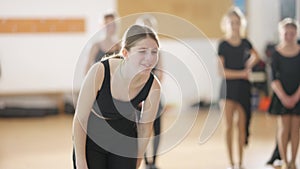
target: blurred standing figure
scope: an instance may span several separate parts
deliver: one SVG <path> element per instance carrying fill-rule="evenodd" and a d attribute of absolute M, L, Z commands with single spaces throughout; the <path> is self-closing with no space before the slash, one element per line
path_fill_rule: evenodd
<path fill-rule="evenodd" d="M 162 100 L 160 100 L 157 116 L 153 124 L 154 133 L 153 150 L 153 155 L 152 160 L 149 161 L 149 156 L 148 158 L 146 152 L 145 155 L 145 160 L 146 168 L 149 169 L 158 169 L 156 165 L 156 161 L 157 153 L 159 147 L 161 128 L 161 115 L 163 108 Z M 155 17 L 151 15 L 147 14 L 141 16 L 136 20 L 136 24 L 144 26 L 148 26 L 152 28 L 157 32 L 158 28 L 157 21 Z M 162 66 L 162 60 L 160 55 L 157 64 L 152 71 L 159 80 L 161 82 L 163 77 Z"/>
<path fill-rule="evenodd" d="M 300 47 L 297 43 L 297 35 L 299 26 L 297 22 L 290 18 L 286 18 L 279 23 L 279 29 L 280 43 L 276 46 L 276 50 L 272 55 L 272 61 L 271 63 L 273 79 L 271 85 L 272 90 L 274 91 L 271 104 L 269 108 L 269 112 L 274 115 L 278 115 L 278 130 L 277 139 L 280 155 L 283 162 L 282 169 L 295 169 L 297 168 L 295 164 L 299 142 L 300 113 L 300 74 L 299 76 L 300 68 Z M 288 162 L 287 155 L 287 148 L 289 140 L 291 141 L 291 160 L 292 161 Z"/>
<path fill-rule="evenodd" d="M 238 162 L 236 168 L 241 169 L 243 161 L 243 152 L 244 146 L 248 143 L 249 129 L 251 114 L 251 106 L 250 101 L 251 97 L 250 90 L 251 86 L 248 79 L 252 68 L 259 60 L 259 56 L 247 38 L 244 38 L 246 25 L 246 20 L 240 9 L 234 7 L 228 11 L 223 18 L 221 25 L 225 35 L 224 39 L 221 40 L 218 47 L 218 53 L 220 60 L 219 69 L 223 79 L 221 87 L 221 100 L 220 104 L 224 112 L 226 123 L 226 143 L 230 166 L 229 169 L 233 169 L 235 164 L 233 158 L 233 141 L 232 137 L 233 133 L 233 124 L 235 111 L 238 113 Z"/>
<path fill-rule="evenodd" d="M 279 154 L 279 149 L 277 140 L 277 136 L 276 138 L 276 146 L 272 154 L 271 158 L 267 161 L 267 165 L 274 165 L 273 162 L 274 164 L 276 160 L 281 160 L 280 153 Z M 300 43 L 300 39 L 298 39 L 297 42 L 298 46 Z"/>
<path fill-rule="evenodd" d="M 117 16 L 114 12 L 112 12 L 104 14 L 103 18 L 104 20 L 104 24 L 105 32 L 106 33 L 104 39 L 99 42 L 95 43 L 92 47 L 90 52 L 86 68 L 86 73 L 92 65 L 96 62 L 100 61 L 104 56 L 113 54 L 114 53 L 118 53 L 118 52 L 120 49 L 119 39 L 117 36 L 117 25 L 115 21 L 115 20 Z"/>

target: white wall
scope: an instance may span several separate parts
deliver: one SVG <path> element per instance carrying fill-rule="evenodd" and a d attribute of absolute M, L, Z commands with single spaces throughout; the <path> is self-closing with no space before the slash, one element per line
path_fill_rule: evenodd
<path fill-rule="evenodd" d="M 218 99 L 221 80 L 217 70 L 217 55 L 216 48 L 217 40 L 210 40 L 203 38 L 201 39 L 180 39 L 183 41 L 168 40 L 162 39 L 161 42 L 163 67 L 166 72 L 163 75 L 162 87 L 163 85 L 163 92 L 162 92 L 166 102 L 171 104 L 175 103 L 179 106 L 185 107 L 197 103 L 201 100 L 207 103 L 211 101 L 215 101 Z"/>
<path fill-rule="evenodd" d="M 0 34 L 0 58 L 2 66 L 2 76 L 0 80 L 0 92 L 13 91 L 57 90 L 62 90 L 71 91 L 73 83 L 73 75 L 77 60 L 80 55 L 86 55 L 89 47 L 84 48 L 88 40 L 95 34 L 99 27 L 99 19 L 102 13 L 108 9 L 114 9 L 116 6 L 115 1 L 105 0 L 79 0 L 75 1 L 67 0 L 54 1 L 38 0 L 28 0 L 24 1 L 14 0 L 0 0 L 0 18 L 19 17 L 47 18 L 50 17 L 82 17 L 86 19 L 86 33 L 57 34 Z M 262 56 L 264 56 L 264 48 L 268 41 L 277 41 L 277 24 L 279 20 L 279 0 L 249 0 L 247 10 L 249 38 Z M 196 72 L 195 77 L 200 94 L 199 99 L 194 97 L 193 90 L 189 90 L 184 97 L 184 100 L 192 103 L 200 99 L 209 100 L 216 100 L 218 96 L 218 87 L 220 83 L 220 79 L 216 75 L 217 68 L 215 52 L 212 47 L 216 47 L 217 40 L 212 40 L 212 46 L 208 47 L 207 41 L 203 39 L 189 39 L 187 43 L 199 52 L 204 63 L 204 67 L 191 66 L 191 70 Z M 185 60 L 186 53 L 176 48 L 175 42 L 163 41 L 164 47 L 176 51 L 176 56 L 182 56 L 183 62 L 190 64 L 188 60 Z M 176 101 L 176 94 L 173 87 L 165 88 L 169 102 Z M 207 77 L 207 74 L 213 74 L 212 80 Z M 189 81 L 183 86 L 188 89 Z M 211 82 L 214 84 L 215 89 L 211 89 Z M 79 64 L 84 65 L 82 57 Z M 168 86 L 168 80 L 163 86 Z M 165 63 L 171 64 L 167 59 Z M 180 70 L 178 70 L 177 74 L 181 74 Z M 186 76 L 182 73 L 182 77 Z"/>
<path fill-rule="evenodd" d="M 256 48 L 263 59 L 265 58 L 265 47 L 268 42 L 273 42 L 278 40 L 277 27 L 277 23 L 279 22 L 280 18 L 280 0 L 249 0 L 247 5 L 248 5 L 247 9 L 248 29 L 248 35 L 255 48 Z"/>
<path fill-rule="evenodd" d="M 86 22 L 86 32 L 82 33 L 71 33 L 65 34 L 53 33 L 31 34 L 0 34 L 0 57 L 2 69 L 2 76 L 0 80 L 0 92 L 19 91 L 62 90 L 71 91 L 72 88 L 73 74 L 76 62 L 84 45 L 88 40 L 99 28 L 99 19 L 104 11 L 115 8 L 115 2 L 103 0 L 78 0 L 74 1 L 68 0 L 56 0 L 52 1 L 42 0 L 28 0 L 24 1 L 14 0 L 0 0 L 0 18 L 51 18 L 77 17 L 84 18 Z"/>

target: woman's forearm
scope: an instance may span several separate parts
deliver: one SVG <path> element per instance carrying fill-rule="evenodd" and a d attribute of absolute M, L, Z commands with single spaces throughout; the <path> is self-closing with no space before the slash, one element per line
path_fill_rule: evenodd
<path fill-rule="evenodd" d="M 85 153 L 86 155 L 86 148 L 85 150 L 86 144 L 86 126 L 82 126 L 85 125 L 81 122 L 80 121 L 77 116 L 74 117 L 73 126 L 73 139 L 74 147 L 76 158 L 76 166 L 79 168 L 87 168 L 86 158 Z"/>
<path fill-rule="evenodd" d="M 153 123 L 142 123 L 138 124 L 138 156 L 136 157 L 141 158 L 143 157 L 146 150 L 146 148 L 149 142 L 153 127 Z"/>
<path fill-rule="evenodd" d="M 297 99 L 297 103 L 300 99 L 300 85 L 299 85 L 297 90 L 296 90 L 295 94 L 294 94 Z"/>
<path fill-rule="evenodd" d="M 223 77 L 226 79 L 230 80 L 235 79 L 245 79 L 246 75 L 247 77 L 247 72 L 244 70 L 236 70 L 228 69 L 224 69 L 224 73 Z"/>
<path fill-rule="evenodd" d="M 274 80 L 273 82 L 272 80 L 271 87 L 277 96 L 281 99 L 283 99 L 287 97 L 288 96 L 284 90 L 280 81 L 278 80 Z"/>
<path fill-rule="evenodd" d="M 246 69 L 241 70 L 237 70 L 225 68 L 224 63 L 224 58 L 221 56 L 218 62 L 218 71 L 221 77 L 222 77 L 229 80 L 234 79 L 245 79 L 247 77 L 247 73 L 248 73 Z"/>
<path fill-rule="evenodd" d="M 246 63 L 246 67 L 249 69 L 252 69 L 260 60 L 260 58 L 256 50 L 252 49 L 251 51 L 251 55 L 249 59 L 248 59 Z"/>

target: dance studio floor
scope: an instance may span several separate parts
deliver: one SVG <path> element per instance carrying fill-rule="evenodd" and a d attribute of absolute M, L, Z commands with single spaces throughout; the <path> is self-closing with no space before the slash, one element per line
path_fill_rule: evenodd
<path fill-rule="evenodd" d="M 73 115 L 52 115 L 52 116 L 29 118 L 0 118 L 0 169 L 72 169 L 71 159 L 72 143 L 71 139 L 72 123 Z M 225 169 L 228 165 L 224 140 L 224 128 L 221 122 L 214 133 L 207 142 L 203 144 L 199 144 L 199 136 L 208 112 L 207 110 L 200 110 L 191 131 L 178 142 L 158 157 L 157 162 L 159 169 Z M 251 135 L 250 142 L 245 151 L 244 163 L 246 169 L 260 169 L 275 168 L 265 164 L 271 154 L 275 145 L 275 138 L 276 120 L 264 113 L 260 112 L 254 112 L 251 128 Z M 178 115 L 171 110 L 164 113 L 162 119 L 163 131 L 167 131 L 178 119 Z M 186 115 L 179 118 L 186 118 L 190 122 L 194 120 L 187 110 Z M 173 138 L 166 138 L 162 137 L 162 142 L 168 140 Z M 298 154 L 297 163 L 300 167 L 300 159 Z M 174 139 L 177 139 L 173 133 Z M 172 137 L 171 133 L 168 137 Z"/>

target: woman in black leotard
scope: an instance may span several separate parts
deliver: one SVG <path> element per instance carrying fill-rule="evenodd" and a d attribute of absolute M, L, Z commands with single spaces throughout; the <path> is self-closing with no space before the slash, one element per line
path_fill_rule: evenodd
<path fill-rule="evenodd" d="M 232 149 L 233 116 L 236 110 L 238 113 L 238 146 L 239 150 L 237 168 L 242 168 L 243 150 L 244 146 L 247 142 L 249 134 L 249 127 L 251 114 L 250 95 L 250 85 L 248 78 L 252 67 L 258 62 L 259 58 L 257 53 L 247 38 L 243 38 L 243 31 L 245 28 L 245 20 L 242 14 L 238 8 L 233 8 L 225 15 L 222 21 L 222 27 L 225 33 L 225 37 L 219 44 L 218 49 L 218 53 L 220 60 L 220 70 L 225 70 L 221 73 L 224 79 L 223 79 L 221 87 L 221 108 L 223 109 L 226 122 L 226 144 L 229 157 L 230 169 L 234 168 L 234 163 Z"/>
<path fill-rule="evenodd" d="M 158 109 L 160 97 L 160 87 L 159 82 L 155 76 L 150 73 L 157 62 L 158 58 L 159 41 L 155 32 L 150 28 L 145 26 L 133 25 L 128 29 L 123 38 L 122 49 L 120 53 L 123 59 L 112 57 L 97 63 L 92 66 L 87 75 L 81 88 L 75 113 L 73 127 L 74 147 L 76 160 L 74 160 L 74 166 L 80 169 L 131 169 L 138 168 L 143 158 L 144 153 L 151 135 L 153 123 Z M 141 111 L 138 111 L 138 105 L 142 105 Z"/>
<path fill-rule="evenodd" d="M 293 20 L 289 18 L 286 18 L 279 23 L 280 43 L 276 47 L 276 51 L 272 55 L 272 69 L 273 79 L 271 85 L 271 87 L 274 91 L 271 104 L 269 108 L 269 112 L 274 115 L 278 115 L 278 135 L 277 133 L 278 141 L 278 145 L 281 158 L 283 161 L 282 169 L 296 169 L 295 161 L 296 159 L 299 142 L 300 114 L 300 74 L 299 76 L 300 68 L 300 47 L 297 43 L 298 24 Z M 288 162 L 287 157 L 287 146 L 290 139 L 291 143 L 291 160 L 292 161 Z"/>

